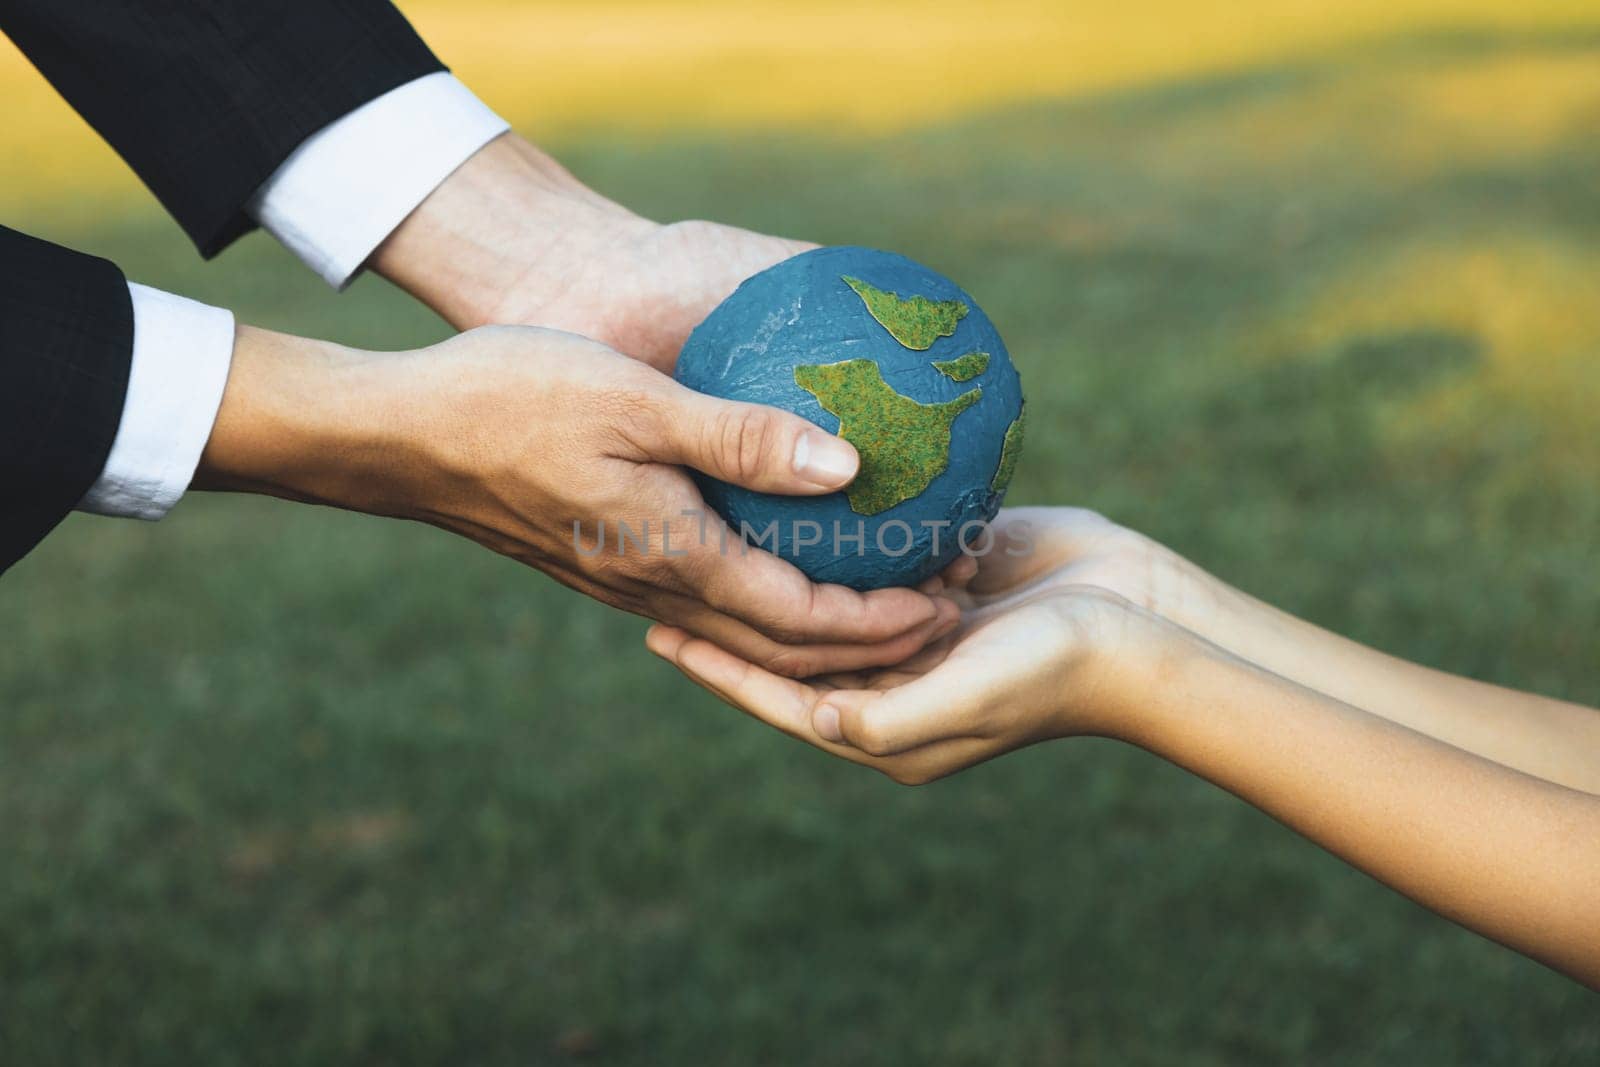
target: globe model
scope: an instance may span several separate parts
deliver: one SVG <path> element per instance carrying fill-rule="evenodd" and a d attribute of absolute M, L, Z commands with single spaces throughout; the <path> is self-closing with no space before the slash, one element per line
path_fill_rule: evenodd
<path fill-rule="evenodd" d="M 785 408 L 850 441 L 860 454 L 860 473 L 844 491 L 817 498 L 762 494 L 698 475 L 701 493 L 731 528 L 729 552 L 758 546 L 794 563 L 813 580 L 864 589 L 914 584 L 938 572 L 964 550 L 980 555 L 988 546 L 986 524 L 997 512 L 1021 450 L 1024 404 L 1019 379 L 997 330 L 971 297 L 946 277 L 897 254 L 856 247 L 832 247 L 802 253 L 747 280 L 694 331 L 680 353 L 675 374 L 680 383 L 710 395 Z"/>

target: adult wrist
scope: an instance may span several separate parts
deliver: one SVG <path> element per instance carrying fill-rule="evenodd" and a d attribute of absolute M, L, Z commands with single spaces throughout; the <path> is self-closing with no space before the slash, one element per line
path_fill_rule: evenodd
<path fill-rule="evenodd" d="M 508 124 L 446 71 L 423 75 L 363 104 L 306 139 L 267 180 L 246 205 L 246 212 L 333 287 L 343 289 L 360 271 L 383 240 L 463 163 L 508 129 Z"/>
<path fill-rule="evenodd" d="M 513 133 L 492 140 L 443 182 L 379 247 L 369 263 L 373 269 L 426 304 L 459 329 L 515 320 L 516 295 L 533 291 L 543 297 L 559 292 L 596 252 L 609 244 L 637 238 L 657 225 L 588 189 L 555 160 Z"/>
<path fill-rule="evenodd" d="M 384 357 L 323 342 L 240 325 L 221 405 L 191 486 L 198 490 L 248 492 L 360 510 L 381 510 L 383 476 L 403 447 L 399 430 L 405 423 L 390 398 L 394 391 L 383 368 Z"/>

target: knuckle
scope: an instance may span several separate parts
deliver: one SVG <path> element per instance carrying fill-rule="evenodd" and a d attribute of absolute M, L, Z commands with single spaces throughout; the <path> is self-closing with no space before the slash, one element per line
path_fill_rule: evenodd
<path fill-rule="evenodd" d="M 850 738 L 855 747 L 869 755 L 882 757 L 892 754 L 893 750 L 892 740 L 879 724 L 870 719 L 860 718 L 854 724 L 853 729 L 849 731 Z"/>
<path fill-rule="evenodd" d="M 716 572 L 718 558 L 714 553 L 689 550 L 686 555 L 662 555 L 661 560 L 664 566 L 684 589 L 702 598 L 708 607 L 719 610 L 716 604 L 711 603 L 710 592 Z"/>
<path fill-rule="evenodd" d="M 670 560 L 650 550 L 636 551 L 628 557 L 628 573 L 630 577 L 648 587 L 675 592 L 684 591 L 685 585 L 675 564 L 682 562 L 675 559 Z"/>
<path fill-rule="evenodd" d="M 761 473 L 765 458 L 773 447 L 776 429 L 773 420 L 757 408 L 740 405 L 723 407 L 711 422 L 710 452 L 725 474 L 742 481 L 752 479 Z"/>
<path fill-rule="evenodd" d="M 608 542 L 601 549 L 588 555 L 579 554 L 574 561 L 575 570 L 589 579 L 616 588 L 639 587 L 652 588 L 660 584 L 660 561 L 631 543 L 625 552 L 612 542 L 612 531 L 607 529 Z"/>
<path fill-rule="evenodd" d="M 647 391 L 624 387 L 615 387 L 607 390 L 593 401 L 591 409 L 600 423 L 611 431 L 619 440 L 642 450 L 648 450 L 660 436 L 663 420 L 659 399 Z"/>
<path fill-rule="evenodd" d="M 805 678 L 817 673 L 816 665 L 810 654 L 791 648 L 781 648 L 767 657 L 766 666 L 771 673 L 790 678 Z"/>
<path fill-rule="evenodd" d="M 791 623 L 784 620 L 774 620 L 761 627 L 763 634 L 774 641 L 790 644 L 796 644 L 806 641 L 810 636 L 803 627 Z"/>
<path fill-rule="evenodd" d="M 764 608 L 760 622 L 760 630 L 769 638 L 787 644 L 799 644 L 814 640 L 817 636 L 816 629 L 810 622 L 817 615 L 816 588 L 807 581 L 798 595 L 785 595 L 781 604 L 776 597 Z"/>
<path fill-rule="evenodd" d="M 657 562 L 646 552 L 632 545 L 626 550 L 619 549 L 609 559 L 609 572 L 618 576 L 649 584 L 649 579 L 655 575 Z"/>
<path fill-rule="evenodd" d="M 611 575 L 615 572 L 615 558 L 604 553 L 603 548 L 592 552 L 575 553 L 571 562 L 574 570 L 583 576 L 592 579 L 598 579 Z"/>

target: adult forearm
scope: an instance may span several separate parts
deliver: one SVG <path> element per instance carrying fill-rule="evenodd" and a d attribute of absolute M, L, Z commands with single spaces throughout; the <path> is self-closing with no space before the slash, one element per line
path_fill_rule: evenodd
<path fill-rule="evenodd" d="M 1168 659 L 1166 671 L 1140 694 L 1128 739 L 1233 792 L 1384 883 L 1440 913 L 1596 987 L 1600 982 L 1600 798 L 1518 772 L 1286 680 L 1196 639 Z"/>
<path fill-rule="evenodd" d="M 475 329 L 423 350 L 377 354 L 245 328 L 240 330 L 221 407 L 194 484 L 199 488 L 249 491 L 430 523 L 500 552 L 614 607 L 685 626 L 738 647 L 752 657 L 811 674 L 901 661 L 956 623 L 956 604 L 903 588 L 862 594 L 835 586 L 813 586 L 801 573 L 767 553 L 720 554 L 714 538 L 693 541 L 682 523 L 675 530 L 678 552 L 583 551 L 577 532 L 610 527 L 660 531 L 651 546 L 667 544 L 661 516 L 688 516 L 704 506 L 683 466 L 763 491 L 816 494 L 835 490 L 854 473 L 856 457 L 851 447 L 790 412 L 706 398 L 644 365 L 570 333 L 509 325 Z"/>
<path fill-rule="evenodd" d="M 380 473 L 413 462 L 403 405 L 381 364 L 406 357 L 364 352 L 329 343 L 243 326 L 238 329 L 228 380 L 217 418 L 192 484 L 194 489 L 248 492 L 363 510 L 386 510 L 381 507 Z"/>

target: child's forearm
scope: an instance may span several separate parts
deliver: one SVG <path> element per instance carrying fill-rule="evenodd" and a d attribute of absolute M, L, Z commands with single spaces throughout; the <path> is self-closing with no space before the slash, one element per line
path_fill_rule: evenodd
<path fill-rule="evenodd" d="M 1600 711 L 1454 676 L 1391 657 L 1331 633 L 1248 596 L 1153 540 L 1078 508 L 1025 508 L 1003 511 L 995 524 L 1014 564 L 1008 568 L 991 563 L 974 578 L 972 589 L 980 598 L 1002 589 L 1004 581 L 1089 585 L 1108 589 L 1247 660 L 1300 684 L 1492 760 L 1563 785 L 1600 795 Z M 1014 543 L 1026 540 L 1032 553 L 1016 553 Z"/>
<path fill-rule="evenodd" d="M 1571 788 L 1600 795 L 1600 711 L 1449 674 L 1395 658 L 1339 636 L 1224 586 L 1212 619 L 1197 632 L 1247 660 L 1295 682 L 1485 758 Z"/>
<path fill-rule="evenodd" d="M 1282 678 L 1195 639 L 1139 701 L 1141 710 L 1127 738 L 1243 798 L 1389 886 L 1464 925 L 1600 989 L 1600 798 L 1507 768 Z"/>

